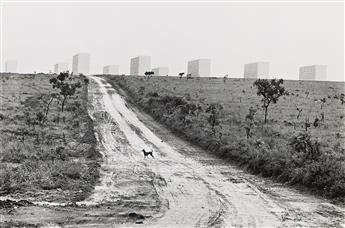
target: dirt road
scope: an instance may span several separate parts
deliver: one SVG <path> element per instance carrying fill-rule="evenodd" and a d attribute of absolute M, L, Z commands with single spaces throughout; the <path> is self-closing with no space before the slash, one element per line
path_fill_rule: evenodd
<path fill-rule="evenodd" d="M 124 199 L 141 206 L 143 218 L 139 218 L 141 224 L 136 226 L 163 227 L 289 227 L 295 226 L 310 227 L 344 226 L 345 210 L 324 200 L 301 194 L 295 191 L 247 174 L 209 155 L 203 151 L 174 136 L 167 130 L 155 123 L 147 116 L 130 107 L 121 96 L 107 82 L 100 78 L 92 77 L 90 85 L 90 96 L 92 96 L 92 107 L 89 112 L 96 119 L 98 136 L 105 159 L 102 169 L 102 176 L 101 185 L 96 188 L 92 197 L 84 204 L 96 204 L 102 202 L 109 202 L 113 200 Z M 144 158 L 141 149 L 153 149 L 155 158 Z"/>

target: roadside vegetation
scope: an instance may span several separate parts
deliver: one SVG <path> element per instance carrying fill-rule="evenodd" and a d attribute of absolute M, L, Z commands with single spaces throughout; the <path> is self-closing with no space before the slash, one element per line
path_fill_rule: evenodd
<path fill-rule="evenodd" d="M 82 75 L 74 76 L 64 73 L 57 75 L 33 74 L 1 74 L 0 83 L 1 88 L 0 127 L 1 148 L 0 155 L 0 196 L 8 196 L 20 199 L 30 198 L 38 201 L 71 202 L 82 200 L 89 196 L 99 178 L 99 163 L 101 156 L 96 149 L 96 140 L 94 134 L 93 123 L 87 112 L 87 86 L 88 80 Z"/>
<path fill-rule="evenodd" d="M 273 178 L 287 184 L 302 186 L 315 191 L 324 196 L 341 199 L 345 196 L 345 149 L 344 101 L 344 83 L 330 82 L 313 82 L 270 80 L 259 80 L 220 78 L 182 78 L 181 73 L 179 77 L 140 77 L 110 76 L 105 78 L 116 88 L 122 88 L 136 104 L 158 121 L 173 130 L 182 137 L 204 148 L 220 157 L 245 167 L 253 173 Z"/>

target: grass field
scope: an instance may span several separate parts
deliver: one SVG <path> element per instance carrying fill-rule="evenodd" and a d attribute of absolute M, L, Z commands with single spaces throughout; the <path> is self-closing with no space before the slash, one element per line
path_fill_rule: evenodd
<path fill-rule="evenodd" d="M 339 98 L 344 91 L 344 83 L 336 82 L 321 82 L 287 81 L 283 84 L 290 94 L 280 98 L 277 104 L 272 104 L 269 108 L 267 125 L 263 123 L 264 116 L 260 97 L 256 96 L 256 89 L 253 85 L 254 80 L 246 79 L 229 79 L 224 82 L 222 78 L 204 78 L 188 80 L 175 77 L 153 77 L 148 80 L 144 77 L 130 76 L 103 76 L 116 87 L 124 89 L 134 102 L 157 120 L 170 128 L 183 137 L 224 158 L 246 167 L 252 172 L 275 178 L 280 181 L 303 186 L 314 190 L 323 195 L 331 197 L 345 197 L 345 126 L 344 121 L 345 107 Z M 216 106 L 216 118 L 220 123 L 213 126 L 209 120 L 212 113 L 208 108 L 214 103 L 222 105 Z M 250 108 L 257 111 L 252 122 L 245 118 Z M 250 126 L 251 137 L 246 137 L 246 126 Z M 317 127 L 312 126 L 316 117 L 320 120 Z M 311 125 L 305 132 L 305 124 L 307 120 Z M 298 118 L 297 108 L 303 109 Z M 297 148 L 301 145 L 306 145 L 304 149 Z M 324 102 L 320 101 L 325 98 Z"/>
<path fill-rule="evenodd" d="M 77 89 L 76 94 L 67 99 L 65 110 L 61 113 L 61 100 L 57 97 L 52 99 L 51 94 L 58 91 L 49 84 L 50 75 L 39 74 L 35 75 L 9 74 L 1 74 L 0 79 L 0 132 L 1 145 L 0 158 L 0 195 L 14 197 L 19 199 L 26 198 L 32 198 L 36 200 L 66 202 L 82 200 L 90 194 L 99 176 L 99 163 L 100 155 L 96 150 L 96 140 L 94 136 L 93 123 L 89 117 L 86 109 L 87 99 L 87 86 L 82 77 L 78 76 L 72 81 L 82 81 L 82 88 Z M 46 109 L 50 101 L 49 110 Z"/>

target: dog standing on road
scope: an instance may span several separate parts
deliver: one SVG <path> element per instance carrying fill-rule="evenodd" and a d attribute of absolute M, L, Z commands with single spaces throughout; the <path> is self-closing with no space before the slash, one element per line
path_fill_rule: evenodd
<path fill-rule="evenodd" d="M 148 157 L 150 154 L 152 158 L 154 158 L 152 149 L 151 151 L 145 151 L 145 149 L 142 150 L 144 154 L 144 158 Z"/>

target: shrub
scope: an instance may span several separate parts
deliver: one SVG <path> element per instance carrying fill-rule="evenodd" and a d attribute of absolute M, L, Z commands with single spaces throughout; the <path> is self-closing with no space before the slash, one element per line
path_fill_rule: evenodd
<path fill-rule="evenodd" d="M 306 132 L 302 133 L 298 133 L 298 135 L 297 136 L 293 136 L 291 140 L 290 139 L 290 144 L 294 149 L 296 152 L 300 153 L 303 158 L 305 159 L 316 160 L 319 158 L 320 154 L 320 148 L 319 150 L 320 145 L 318 141 L 316 140 L 312 141 L 310 133 Z"/>

